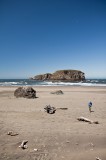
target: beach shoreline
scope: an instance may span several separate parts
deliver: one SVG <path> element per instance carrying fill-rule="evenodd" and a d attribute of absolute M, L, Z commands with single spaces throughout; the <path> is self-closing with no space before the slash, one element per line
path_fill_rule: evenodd
<path fill-rule="evenodd" d="M 4 86 L 0 86 L 0 128 L 1 132 L 0 137 L 1 146 L 0 151 L 0 160 L 13 160 L 11 159 L 28 160 L 32 159 L 41 160 L 62 160 L 60 159 L 69 160 L 89 160 L 93 159 L 95 160 L 97 156 L 103 160 L 106 160 L 106 115 L 106 87 L 100 87 L 74 86 L 30 86 L 35 89 L 37 98 L 33 99 L 19 98 L 14 97 L 14 90 L 19 86 L 10 86 L 12 87 Z M 100 124 L 90 124 L 85 122 L 81 122 L 76 119 L 81 116 L 88 118 L 94 121 L 98 121 Z M 44 111 L 44 107 L 49 104 L 57 109 L 55 113 L 51 115 Z M 21 141 L 26 139 L 28 142 L 28 148 L 24 150 L 19 147 Z M 51 91 L 62 90 L 64 94 L 62 95 L 51 94 Z M 18 133 L 18 136 L 13 136 L 7 135 L 7 132 L 11 130 Z M 89 113 L 88 104 L 91 100 L 93 104 L 92 109 L 92 113 Z M 67 108 L 67 110 L 62 110 L 58 108 Z M 37 148 L 37 151 L 33 150 Z M 22 87 L 27 87 L 26 85 Z"/>

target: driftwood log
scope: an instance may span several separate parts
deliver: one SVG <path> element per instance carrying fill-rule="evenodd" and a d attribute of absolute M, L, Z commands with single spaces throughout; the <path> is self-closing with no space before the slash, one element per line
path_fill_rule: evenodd
<path fill-rule="evenodd" d="M 63 110 L 67 110 L 69 109 L 65 107 L 63 108 L 59 107 L 61 108 L 57 108 L 56 111 L 58 109 Z"/>
<path fill-rule="evenodd" d="M 83 117 L 78 117 L 77 120 L 87 122 L 91 124 L 94 123 L 95 124 L 99 124 L 99 122 L 97 121 L 93 121 L 87 118 Z"/>
<path fill-rule="evenodd" d="M 56 108 L 49 105 L 47 105 L 44 109 L 47 113 L 52 114 L 54 114 L 56 110 Z"/>
<path fill-rule="evenodd" d="M 12 131 L 8 131 L 7 135 L 13 136 L 17 136 L 19 134 Z"/>
<path fill-rule="evenodd" d="M 28 148 L 28 146 L 26 145 L 28 141 L 29 140 L 23 140 L 20 146 L 18 147 L 24 149 Z"/>
<path fill-rule="evenodd" d="M 45 111 L 50 114 L 54 114 L 56 110 L 67 110 L 69 109 L 65 107 L 63 108 L 56 108 L 49 105 L 46 105 L 46 107 L 44 107 L 44 111 Z"/>
<path fill-rule="evenodd" d="M 96 160 L 103 160 L 98 157 L 96 157 Z"/>
<path fill-rule="evenodd" d="M 59 95 L 63 94 L 63 91 L 59 90 L 51 92 L 51 94 L 54 94 Z"/>

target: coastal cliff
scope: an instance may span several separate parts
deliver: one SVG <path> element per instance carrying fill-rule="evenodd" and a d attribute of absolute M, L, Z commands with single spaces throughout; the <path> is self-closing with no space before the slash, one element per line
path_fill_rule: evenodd
<path fill-rule="evenodd" d="M 79 81 L 77 82 L 85 80 L 85 75 L 82 71 L 76 70 L 59 70 L 53 73 L 54 74 L 49 73 L 37 75 L 31 78 L 31 79 L 35 80 L 48 81 L 61 81 L 70 82 Z"/>

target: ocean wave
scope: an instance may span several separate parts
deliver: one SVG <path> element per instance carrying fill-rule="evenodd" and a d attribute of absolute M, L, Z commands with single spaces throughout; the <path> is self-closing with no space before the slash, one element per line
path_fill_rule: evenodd
<path fill-rule="evenodd" d="M 82 82 L 72 82 L 74 83 L 70 82 L 59 82 L 43 81 L 38 81 L 26 79 L 21 80 L 23 79 L 21 79 L 17 80 L 19 79 L 13 80 L 10 79 L 6 80 L 0 80 L 0 86 L 106 86 L 106 79 L 99 80 L 97 79 L 88 79 L 84 82 L 80 81 Z"/>
<path fill-rule="evenodd" d="M 15 86 L 20 85 L 23 83 L 17 82 L 2 82 L 1 81 L 0 86 L 14 86 L 17 85 Z"/>
<path fill-rule="evenodd" d="M 38 84 L 38 86 L 42 86 L 40 85 L 45 86 L 106 86 L 106 84 L 102 84 L 90 83 L 86 83 L 80 82 L 76 83 L 66 82 L 44 82 L 46 83 Z"/>
<path fill-rule="evenodd" d="M 13 85 L 11 84 L 15 85 L 20 83 L 18 82 L 3 82 L 6 84 L 10 84 Z"/>

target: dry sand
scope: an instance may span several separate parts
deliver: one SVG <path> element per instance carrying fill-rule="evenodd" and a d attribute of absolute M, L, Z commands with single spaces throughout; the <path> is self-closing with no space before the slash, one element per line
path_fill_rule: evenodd
<path fill-rule="evenodd" d="M 14 90 L 18 87 L 0 87 L 0 160 L 55 160 L 96 160 L 96 156 L 103 160 L 106 160 L 106 87 L 32 87 L 36 90 L 38 98 L 34 99 L 16 98 L 14 96 Z M 49 114 L 44 111 L 44 107 L 49 104 L 57 108 L 68 108 L 68 110 L 57 109 L 55 114 Z M 80 116 L 83 116 L 92 120 L 99 121 L 99 124 L 90 124 L 86 122 L 81 122 L 76 119 Z M 28 140 L 28 148 L 23 150 L 19 146 L 23 140 Z M 51 91 L 61 90 L 65 93 L 61 95 L 50 94 Z M 89 100 L 93 102 L 92 112 L 94 112 L 89 113 L 88 104 Z M 14 132 L 18 132 L 18 135 L 14 136 L 7 135 L 8 131 L 12 131 Z"/>

